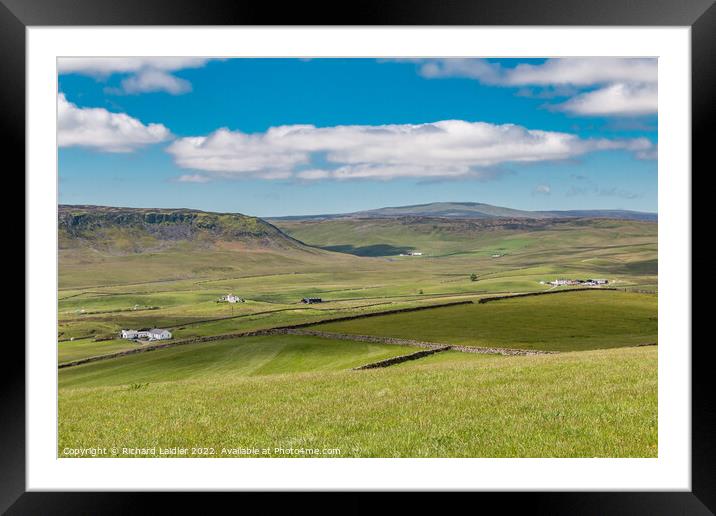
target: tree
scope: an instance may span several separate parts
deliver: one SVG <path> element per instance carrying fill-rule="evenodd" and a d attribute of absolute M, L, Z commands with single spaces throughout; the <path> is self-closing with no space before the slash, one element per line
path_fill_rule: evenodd
<path fill-rule="evenodd" d="M 470 276 L 470 280 L 473 281 L 477 281 L 478 277 L 475 273 L 472 273 Z"/>

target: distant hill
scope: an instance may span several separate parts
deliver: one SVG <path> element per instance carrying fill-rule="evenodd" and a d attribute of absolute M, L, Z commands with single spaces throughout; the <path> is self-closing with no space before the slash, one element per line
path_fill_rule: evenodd
<path fill-rule="evenodd" d="M 396 207 L 388 207 L 377 209 L 341 214 L 331 214 L 308 216 L 275 217 L 274 220 L 326 220 L 350 218 L 382 218 L 415 217 L 452 218 L 466 219 L 477 218 L 483 219 L 496 218 L 525 218 L 536 219 L 559 218 L 610 218 L 628 220 L 657 221 L 657 214 L 624 210 L 578 210 L 556 211 L 530 211 L 514 209 L 473 202 L 438 202 L 425 204 Z"/>
<path fill-rule="evenodd" d="M 547 255 L 537 259 L 537 263 L 553 260 L 547 256 L 557 249 L 578 253 L 586 249 L 611 247 L 620 244 L 650 244 L 656 241 L 658 226 L 649 221 L 602 218 L 522 218 L 492 217 L 456 218 L 423 216 L 369 217 L 298 220 L 275 220 L 275 224 L 286 233 L 306 244 L 327 250 L 361 256 L 395 256 L 416 251 L 432 257 L 474 253 L 478 256 L 487 257 L 520 251 L 525 247 L 546 249 Z"/>
<path fill-rule="evenodd" d="M 61 289 L 82 287 L 138 284 L 195 279 L 203 280 L 271 275 L 290 275 L 302 271 L 311 271 L 343 266 L 354 269 L 355 256 L 331 252 L 304 244 L 263 219 L 238 213 L 216 213 L 187 209 L 128 208 L 78 205 L 60 205 L 58 209 L 59 285 Z"/>
<path fill-rule="evenodd" d="M 129 252 L 140 252 L 165 248 L 188 243 L 204 247 L 219 243 L 234 243 L 253 248 L 288 248 L 305 247 L 301 243 L 290 237 L 271 224 L 259 218 L 233 213 L 215 213 L 185 209 L 154 209 L 72 205 L 59 205 L 58 210 L 58 227 L 60 248 L 87 247 L 108 251 Z"/>

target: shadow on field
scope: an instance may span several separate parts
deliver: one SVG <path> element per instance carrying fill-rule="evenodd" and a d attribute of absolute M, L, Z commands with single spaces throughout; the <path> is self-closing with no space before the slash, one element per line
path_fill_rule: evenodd
<path fill-rule="evenodd" d="M 411 247 L 400 247 L 387 244 L 377 244 L 357 247 L 355 246 L 346 244 L 346 245 L 325 246 L 320 248 L 327 250 L 359 256 L 374 257 L 398 255 L 402 253 L 407 253 L 415 249 Z"/>
<path fill-rule="evenodd" d="M 658 274 L 658 262 L 655 258 L 651 260 L 644 260 L 625 264 L 624 267 L 628 273 L 639 275 L 654 275 Z"/>

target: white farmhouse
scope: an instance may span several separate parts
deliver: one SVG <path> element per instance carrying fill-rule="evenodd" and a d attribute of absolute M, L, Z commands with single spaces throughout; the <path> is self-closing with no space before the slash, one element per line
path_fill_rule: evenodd
<path fill-rule="evenodd" d="M 172 333 L 168 330 L 155 328 L 145 331 L 139 331 L 131 329 L 121 331 L 121 338 L 132 340 L 144 339 L 149 340 L 164 340 L 172 338 Z"/>
<path fill-rule="evenodd" d="M 155 329 L 151 329 L 147 332 L 149 340 L 166 340 L 172 338 L 172 334 L 169 330 L 163 329 L 153 328 Z"/>
<path fill-rule="evenodd" d="M 241 303 L 245 302 L 245 299 L 240 297 L 233 294 L 226 294 L 228 295 L 221 296 L 217 302 L 239 303 Z"/>

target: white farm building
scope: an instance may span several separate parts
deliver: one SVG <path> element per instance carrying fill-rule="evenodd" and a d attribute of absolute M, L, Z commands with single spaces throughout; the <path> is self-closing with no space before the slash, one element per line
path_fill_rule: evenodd
<path fill-rule="evenodd" d="M 141 333 L 135 330 L 129 329 L 127 330 L 122 330 L 121 333 L 121 338 L 126 339 L 135 339 L 139 338 L 139 333 Z"/>
<path fill-rule="evenodd" d="M 245 299 L 239 296 L 237 296 L 232 294 L 228 294 L 220 297 L 218 302 L 238 303 L 242 303 L 245 302 Z"/>
<path fill-rule="evenodd" d="M 121 338 L 130 340 L 145 339 L 150 341 L 157 340 L 167 340 L 172 338 L 172 334 L 169 330 L 156 328 L 144 331 L 139 331 L 130 329 L 121 331 Z"/>
<path fill-rule="evenodd" d="M 168 330 L 164 329 L 160 329 L 154 328 L 156 329 L 151 329 L 147 332 L 150 340 L 166 340 L 172 338 L 172 333 Z"/>

